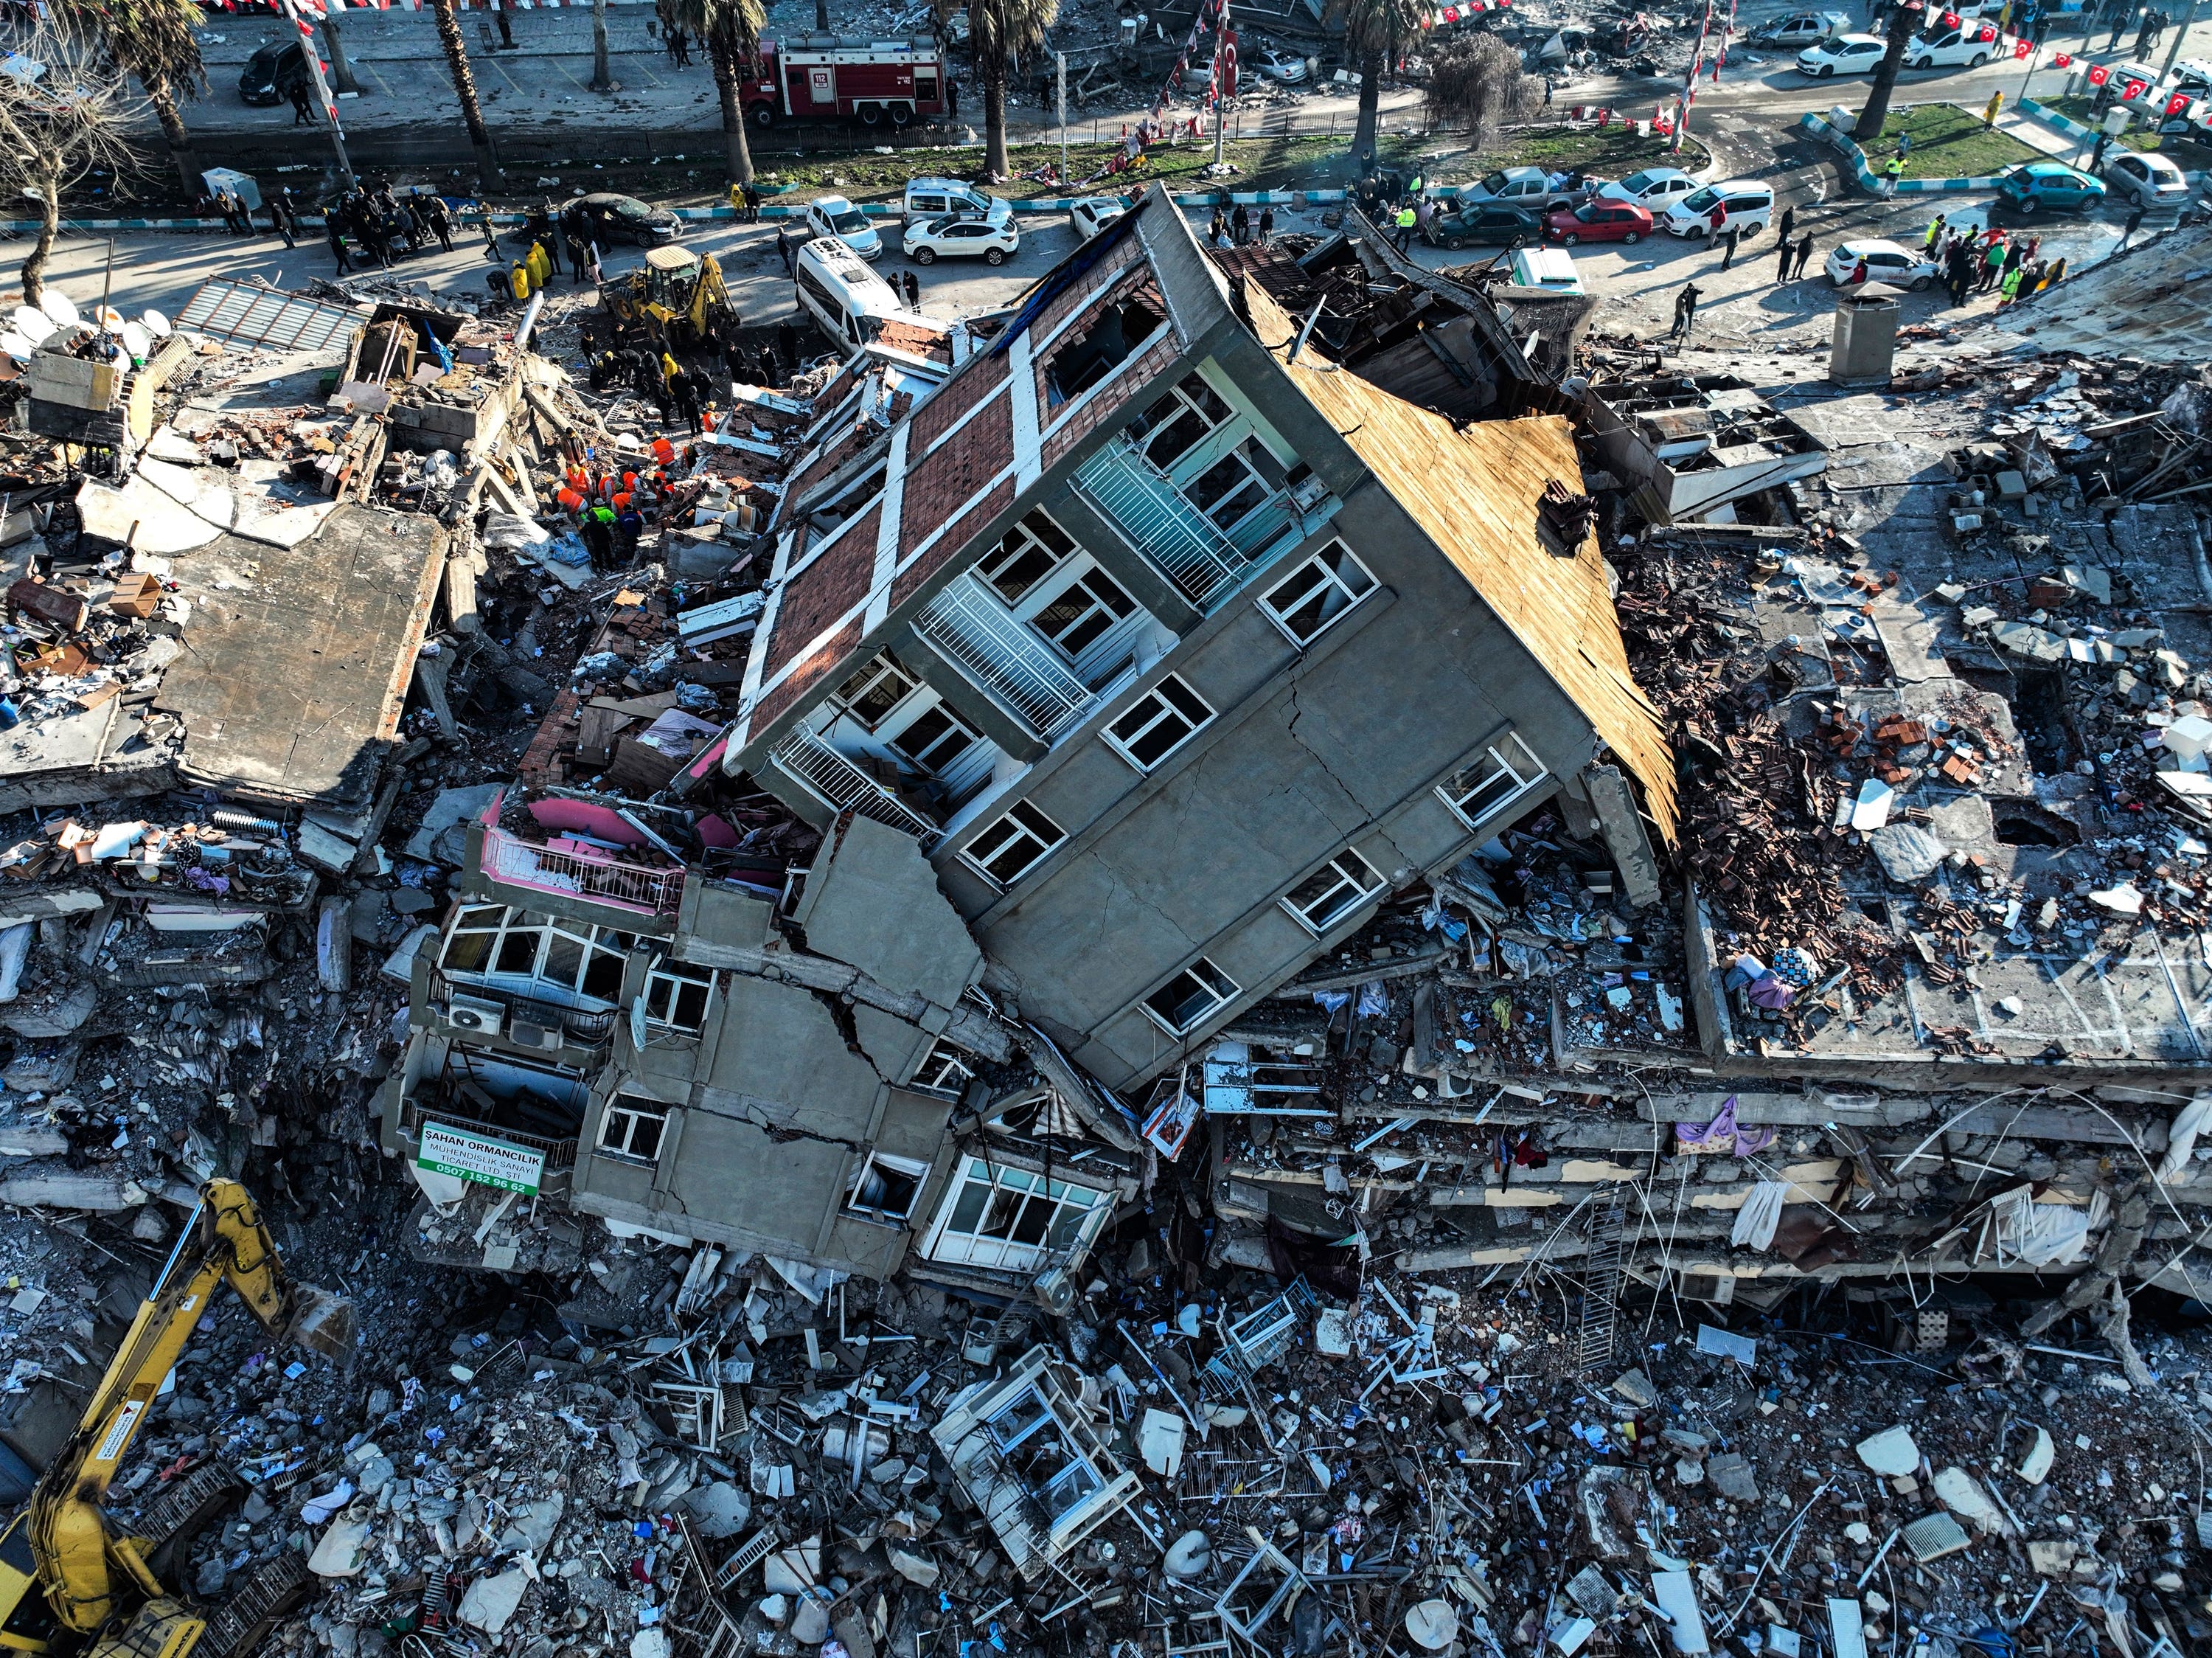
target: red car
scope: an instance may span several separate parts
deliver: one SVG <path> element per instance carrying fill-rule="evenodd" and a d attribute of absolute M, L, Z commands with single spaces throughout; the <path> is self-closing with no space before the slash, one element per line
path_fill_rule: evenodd
<path fill-rule="evenodd" d="M 1615 241 L 1633 244 L 1652 231 L 1654 222 L 1652 213 L 1640 205 L 1613 199 L 1595 198 L 1577 207 L 1556 209 L 1545 216 L 1546 236 L 1570 246 L 1583 241 Z"/>

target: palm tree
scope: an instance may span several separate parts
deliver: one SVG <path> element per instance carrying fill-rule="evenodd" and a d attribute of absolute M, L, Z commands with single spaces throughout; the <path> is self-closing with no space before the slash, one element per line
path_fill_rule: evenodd
<path fill-rule="evenodd" d="M 1894 88 L 1909 44 L 1918 24 L 1925 18 L 1925 9 L 1921 0 L 1908 0 L 1893 7 L 1887 27 L 1887 48 L 1876 70 L 1867 101 L 1852 131 L 1855 139 L 1871 159 L 1873 146 L 1880 141 Z"/>
<path fill-rule="evenodd" d="M 613 89 L 609 64 L 609 48 L 606 18 L 606 0 L 592 0 L 592 32 L 594 62 L 590 89 L 602 94 Z"/>
<path fill-rule="evenodd" d="M 1328 13 L 1345 27 L 1347 50 L 1361 81 L 1352 155 L 1355 168 L 1363 171 L 1376 159 L 1380 85 L 1382 72 L 1402 56 L 1407 47 L 1419 34 L 1431 9 L 1422 0 L 1329 0 Z"/>
<path fill-rule="evenodd" d="M 969 47 L 982 89 L 988 169 L 995 180 L 1010 176 L 1005 109 L 1007 84 L 1016 60 L 1042 46 L 1047 32 L 1057 18 L 1059 0 L 936 0 L 939 15 L 949 21 L 953 13 L 964 8 L 969 15 Z"/>
<path fill-rule="evenodd" d="M 154 110 L 189 200 L 203 192 L 190 136 L 179 111 L 179 98 L 197 98 L 208 86 L 196 32 L 204 17 L 195 0 L 115 0 L 105 6 L 70 0 L 63 9 L 76 28 L 100 42 L 118 68 L 139 78 Z"/>
<path fill-rule="evenodd" d="M 698 37 L 707 53 L 720 99 L 727 171 L 732 183 L 750 183 L 754 176 L 739 88 L 742 80 L 757 76 L 760 36 L 766 21 L 762 0 L 673 0 L 669 21 Z"/>
<path fill-rule="evenodd" d="M 463 34 L 455 13 L 456 0 L 431 0 L 438 32 L 447 61 L 449 71 L 477 156 L 480 186 L 486 193 L 495 188 L 501 178 L 491 137 L 483 119 Z"/>

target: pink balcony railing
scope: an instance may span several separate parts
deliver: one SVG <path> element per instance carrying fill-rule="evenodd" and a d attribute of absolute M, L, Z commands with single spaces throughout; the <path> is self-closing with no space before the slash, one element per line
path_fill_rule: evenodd
<path fill-rule="evenodd" d="M 505 884 L 569 896 L 629 911 L 655 915 L 674 914 L 679 907 L 685 872 L 681 869 L 660 869 L 624 863 L 581 843 L 540 845 L 516 838 L 495 826 L 486 826 L 481 864 L 485 875 Z"/>

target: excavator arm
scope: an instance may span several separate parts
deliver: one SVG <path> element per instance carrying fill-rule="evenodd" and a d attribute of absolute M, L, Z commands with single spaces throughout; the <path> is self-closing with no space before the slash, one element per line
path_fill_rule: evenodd
<path fill-rule="evenodd" d="M 40 1478 L 26 1511 L 0 1539 L 0 1565 L 27 1540 L 39 1588 L 64 1630 L 97 1636 L 132 1601 L 166 1602 L 167 1593 L 131 1539 L 111 1536 L 100 1506 L 162 1386 L 207 1310 L 214 1289 L 226 1281 L 272 1335 L 342 1358 L 353 1346 L 351 1303 L 290 1280 L 247 1192 L 235 1181 L 215 1179 L 201 1187 L 200 1204 L 94 1393 L 78 1427 Z M 181 1654 L 198 1636 L 195 1627 L 188 1638 L 156 1641 L 157 1647 Z M 18 1608 L 0 1603 L 0 1624 L 13 1631 Z M 0 1569 L 0 1602 L 18 1575 Z M 183 1609 L 168 1601 L 167 1622 Z M 0 1645 L 27 1645 L 0 1637 Z"/>

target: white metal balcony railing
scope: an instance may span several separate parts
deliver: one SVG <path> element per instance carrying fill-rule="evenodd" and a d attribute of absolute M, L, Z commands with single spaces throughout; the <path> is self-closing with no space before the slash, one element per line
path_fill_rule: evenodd
<path fill-rule="evenodd" d="M 1078 719 L 1094 700 L 1091 689 L 1052 649 L 970 575 L 961 576 L 939 593 L 914 622 L 917 631 L 951 661 L 1006 700 L 1032 728 L 1048 740 Z"/>
<path fill-rule="evenodd" d="M 772 758 L 781 769 L 811 793 L 839 811 L 852 810 L 916 838 L 926 849 L 939 837 L 936 826 L 884 788 L 826 741 L 809 731 L 793 731 L 773 752 Z"/>
<path fill-rule="evenodd" d="M 1125 435 L 1117 435 L 1077 471 L 1075 487 L 1110 521 L 1119 527 L 1193 604 L 1202 610 L 1239 579 L 1252 564 L 1251 551 L 1264 543 L 1245 537 L 1231 539 L 1194 506 Z M 1287 497 L 1271 503 L 1266 513 L 1269 542 L 1286 516 Z"/>
<path fill-rule="evenodd" d="M 492 880 L 527 888 L 567 895 L 620 909 L 654 915 L 673 914 L 679 907 L 685 872 L 682 868 L 662 869 L 573 853 L 521 840 L 493 826 L 486 826 L 483 847 L 482 869 Z"/>

